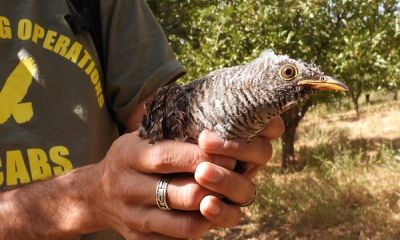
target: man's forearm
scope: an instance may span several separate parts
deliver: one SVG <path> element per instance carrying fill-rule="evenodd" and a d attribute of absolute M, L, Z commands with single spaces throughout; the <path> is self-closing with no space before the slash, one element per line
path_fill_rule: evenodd
<path fill-rule="evenodd" d="M 76 169 L 69 173 L 49 180 L 34 183 L 30 185 L 2 193 L 0 193 L 0 240 L 7 239 L 70 239 L 81 234 L 101 229 L 102 227 L 100 223 L 94 221 L 95 217 L 95 213 L 90 208 L 91 197 L 95 197 L 91 189 L 97 189 L 92 184 L 96 184 L 97 180 L 95 176 L 100 176 L 95 172 L 99 170 L 96 165 L 91 165 Z"/>

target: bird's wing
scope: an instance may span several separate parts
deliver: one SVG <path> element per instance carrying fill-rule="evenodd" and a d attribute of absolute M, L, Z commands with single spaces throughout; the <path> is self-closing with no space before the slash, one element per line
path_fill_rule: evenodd
<path fill-rule="evenodd" d="M 176 84 L 172 84 L 161 88 L 157 91 L 154 97 L 145 106 L 146 112 L 143 117 L 139 131 L 139 136 L 143 138 L 148 139 L 150 144 L 165 139 L 173 139 L 186 140 L 188 136 L 186 127 L 188 122 L 187 117 L 188 97 L 187 93 L 184 88 Z"/>

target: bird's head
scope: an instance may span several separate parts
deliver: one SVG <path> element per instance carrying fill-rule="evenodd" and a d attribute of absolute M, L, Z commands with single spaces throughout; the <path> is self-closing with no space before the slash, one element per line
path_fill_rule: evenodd
<path fill-rule="evenodd" d="M 344 83 L 324 74 L 316 65 L 307 63 L 300 60 L 293 59 L 286 55 L 277 55 L 271 50 L 267 50 L 262 53 L 260 57 L 256 59 L 253 63 L 259 66 L 261 65 L 263 70 L 260 78 L 257 78 L 262 81 L 262 88 L 267 89 L 269 93 L 273 92 L 275 96 L 268 96 L 279 100 L 280 103 L 283 102 L 283 111 L 302 100 L 310 96 L 313 92 L 325 90 L 332 91 L 348 91 L 349 89 Z"/>

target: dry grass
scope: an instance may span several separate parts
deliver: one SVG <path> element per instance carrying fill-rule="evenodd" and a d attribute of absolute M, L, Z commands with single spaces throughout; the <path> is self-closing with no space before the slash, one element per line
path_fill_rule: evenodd
<path fill-rule="evenodd" d="M 247 216 L 239 227 L 227 230 L 216 230 L 204 239 L 367 239 L 400 239 L 400 124 L 400 102 L 389 102 L 384 101 L 370 106 L 364 105 L 359 119 L 353 111 L 334 113 L 330 107 L 321 106 L 311 111 L 301 124 L 296 142 L 297 154 L 306 167 L 301 172 L 281 173 L 278 166 L 280 155 L 279 143 L 276 145 L 277 152 L 272 162 L 259 177 L 259 194 L 256 204 L 247 210 Z"/>

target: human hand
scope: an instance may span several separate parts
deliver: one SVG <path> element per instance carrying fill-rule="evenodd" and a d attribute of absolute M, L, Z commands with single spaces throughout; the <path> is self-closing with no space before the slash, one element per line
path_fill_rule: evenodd
<path fill-rule="evenodd" d="M 239 218 L 237 216 L 241 215 L 240 205 L 247 203 L 253 198 L 256 190 L 255 186 L 251 180 L 255 175 L 259 169 L 263 167 L 267 161 L 271 159 L 272 155 L 272 147 L 270 141 L 280 137 L 283 133 L 285 129 L 284 122 L 279 116 L 271 120 L 267 128 L 262 131 L 252 142 L 248 143 L 241 141 L 225 141 L 212 132 L 208 131 L 203 131 L 199 137 L 199 146 L 205 153 L 237 159 L 245 163 L 243 175 L 230 169 L 225 168 L 216 165 L 211 162 L 206 162 L 200 163 L 195 172 L 195 179 L 201 186 L 212 191 L 218 192 L 235 204 L 229 204 L 214 195 L 209 195 L 202 199 L 200 207 L 200 211 L 209 221 L 218 226 L 230 227 L 236 225 Z M 230 215 L 216 214 L 217 212 L 231 211 Z"/>
<path fill-rule="evenodd" d="M 102 177 L 96 186 L 91 199 L 92 208 L 96 209 L 96 217 L 104 228 L 113 228 L 127 239 L 166 239 L 170 237 L 183 238 L 193 238 L 200 237 L 213 226 L 231 227 L 237 224 L 242 216 L 240 209 L 237 205 L 225 203 L 213 196 L 222 195 L 233 202 L 240 203 L 248 201 L 253 195 L 255 188 L 250 179 L 255 169 L 265 164 L 272 154 L 272 150 L 268 140 L 279 136 L 282 130 L 278 121 L 272 121 L 269 128 L 259 137 L 249 144 L 238 141 L 227 141 L 219 148 L 215 147 L 218 140 L 208 132 L 202 133 L 199 139 L 200 147 L 193 144 L 167 140 L 158 143 L 151 146 L 137 136 L 136 132 L 124 135 L 115 142 L 105 158 L 99 165 L 99 171 Z M 179 173 L 195 173 L 197 183 L 191 176 L 179 175 L 172 179 L 168 186 L 168 195 L 167 202 L 172 209 L 181 211 L 162 211 L 156 206 L 155 193 L 156 184 L 161 177 L 159 174 Z M 235 159 L 240 159 L 251 165 L 244 175 L 231 171 L 236 163 Z M 210 182 L 211 177 L 217 170 L 223 177 L 223 181 L 214 183 Z M 219 214 L 214 210 L 220 206 Z M 198 212 L 199 208 L 204 217 Z"/>
<path fill-rule="evenodd" d="M 180 173 L 194 173 L 199 164 L 206 161 L 224 168 L 232 169 L 235 163 L 234 159 L 227 157 L 207 154 L 194 144 L 166 140 L 150 146 L 147 142 L 139 138 L 136 131 L 135 133 L 126 134 L 115 141 L 103 161 L 98 164 L 97 169 L 101 179 L 91 186 L 93 190 L 89 200 L 89 207 L 94 213 L 94 217 L 102 228 L 112 228 L 127 239 L 158 239 L 181 238 L 196 238 L 200 237 L 211 228 L 213 224 L 202 216 L 199 211 L 200 203 L 205 196 L 218 194 L 223 191 L 217 187 L 212 191 L 201 187 L 191 176 L 182 174 L 172 179 L 168 186 L 168 195 L 167 202 L 174 211 L 164 211 L 159 209 L 156 204 L 155 191 L 158 180 L 163 176 L 159 174 Z M 218 222 L 217 218 L 234 219 L 235 223 L 239 221 L 241 216 L 228 208 L 221 211 L 217 217 L 208 217 L 214 222 Z"/>

